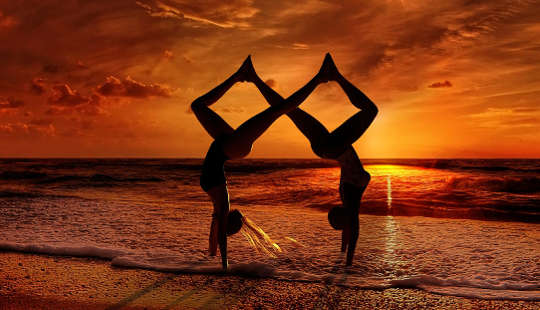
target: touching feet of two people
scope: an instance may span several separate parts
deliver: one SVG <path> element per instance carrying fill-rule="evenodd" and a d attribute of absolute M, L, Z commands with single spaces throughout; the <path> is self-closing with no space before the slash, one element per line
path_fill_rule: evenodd
<path fill-rule="evenodd" d="M 240 69 L 211 91 L 195 100 L 191 106 L 194 113 L 205 129 L 214 139 L 206 155 L 201 174 L 201 187 L 209 196 L 214 206 L 209 242 L 210 255 L 216 255 L 218 246 L 220 250 L 223 268 L 227 270 L 227 236 L 238 232 L 242 226 L 243 216 L 236 210 L 229 212 L 229 196 L 224 171 L 225 160 L 236 158 L 242 158 L 248 155 L 255 140 L 267 130 L 275 120 L 285 113 L 309 141 L 315 154 L 321 157 L 338 161 L 341 167 L 341 174 L 339 190 L 343 206 L 329 211 L 329 221 L 333 228 L 342 230 L 342 252 L 347 252 L 346 265 L 352 265 L 358 234 L 358 213 L 362 195 L 370 180 L 370 176 L 364 169 L 352 145 L 362 135 L 372 122 L 378 112 L 377 108 L 367 96 L 341 75 L 330 55 L 326 54 L 319 72 L 306 84 L 288 98 L 284 98 L 267 85 L 256 73 L 249 55 Z M 298 107 L 319 84 L 336 81 L 344 91 L 352 104 L 360 110 L 331 133 L 315 118 Z M 268 102 L 270 107 L 254 116 L 235 129 L 228 124 L 209 106 L 217 101 L 237 82 L 251 82 L 258 88 Z"/>

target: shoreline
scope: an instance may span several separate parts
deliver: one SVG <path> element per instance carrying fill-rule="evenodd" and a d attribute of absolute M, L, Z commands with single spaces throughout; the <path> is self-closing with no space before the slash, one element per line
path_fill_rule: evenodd
<path fill-rule="evenodd" d="M 294 282 L 263 278 L 250 278 L 238 276 L 191 274 L 173 274 L 132 268 L 116 267 L 102 259 L 43 255 L 0 251 L 0 309 L 12 310 L 25 309 L 289 309 L 344 309 L 348 308 L 371 309 L 539 309 L 540 301 L 487 300 L 432 294 L 419 289 L 405 288 L 393 288 L 382 290 L 358 289 L 318 283 Z"/>

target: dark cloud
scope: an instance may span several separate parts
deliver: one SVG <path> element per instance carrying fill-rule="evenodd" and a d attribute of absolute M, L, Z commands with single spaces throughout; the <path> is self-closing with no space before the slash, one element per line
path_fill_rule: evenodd
<path fill-rule="evenodd" d="M 174 53 L 173 52 L 169 50 L 165 50 L 163 53 L 163 57 L 168 60 L 172 59 L 174 57 Z"/>
<path fill-rule="evenodd" d="M 274 88 L 277 86 L 277 82 L 273 79 L 269 79 L 264 82 L 269 86 L 269 87 Z"/>
<path fill-rule="evenodd" d="M 244 27 L 250 26 L 245 20 L 254 16 L 259 10 L 254 7 L 251 0 L 234 0 L 230 1 L 214 0 L 210 0 L 198 2 L 197 1 L 191 2 L 179 0 L 141 0 L 135 2 L 141 7 L 151 16 L 155 17 L 170 18 L 193 21 L 199 24 L 207 24 L 223 28 Z"/>
<path fill-rule="evenodd" d="M 129 76 L 122 80 L 119 79 L 113 76 L 109 76 L 106 80 L 107 81 L 96 88 L 97 93 L 104 96 L 129 97 L 137 98 L 160 97 L 170 97 L 172 92 L 171 88 L 165 85 L 153 84 L 145 84 L 134 80 Z"/>
<path fill-rule="evenodd" d="M 6 16 L 1 10 L 0 13 L 0 30 L 10 28 L 15 26 L 18 24 L 18 20 L 12 16 Z"/>
<path fill-rule="evenodd" d="M 105 110 L 103 102 L 104 102 L 103 98 L 97 94 L 92 94 L 88 103 L 89 104 L 82 105 L 75 108 L 76 112 L 80 114 L 91 116 L 95 116 L 107 114 L 107 111 Z"/>
<path fill-rule="evenodd" d="M 4 16 L 11 16 L 19 22 L 16 26 L 9 29 L 0 29 L 0 42 L 9 42 L 9 44 L 0 44 L 0 94 L 6 94 L 22 87 L 37 74 L 52 81 L 67 81 L 71 86 L 76 85 L 82 93 L 91 92 L 93 87 L 111 75 L 125 75 L 124 70 L 136 66 L 141 70 L 130 71 L 130 75 L 140 74 L 148 63 L 148 55 L 161 53 L 175 44 L 181 44 L 185 41 L 192 41 L 191 33 L 201 32 L 201 29 L 183 27 L 178 22 L 148 18 L 147 14 L 132 0 L 109 1 L 105 0 L 85 1 L 78 0 L 66 2 L 62 0 L 39 1 L 35 0 L 22 0 L 18 1 L 0 1 L 0 10 Z"/>
<path fill-rule="evenodd" d="M 74 107 L 80 105 L 85 104 L 90 102 L 90 98 L 82 95 L 78 91 L 71 89 L 70 85 L 64 84 L 59 84 L 52 87 L 52 93 L 48 100 L 49 104 L 56 106 L 67 107 Z"/>
<path fill-rule="evenodd" d="M 40 95 L 44 93 L 45 93 L 45 80 L 42 78 L 33 78 L 30 84 L 30 91 L 35 94 Z"/>
<path fill-rule="evenodd" d="M 447 80 L 443 81 L 445 82 L 437 82 L 433 83 L 428 86 L 430 88 L 448 88 L 453 86 L 451 82 Z"/>
<path fill-rule="evenodd" d="M 0 135 L 9 136 L 56 136 L 56 130 L 55 126 L 51 123 L 42 123 L 44 124 L 28 122 L 30 123 L 18 122 L 13 123 L 8 123 L 0 124 Z"/>
<path fill-rule="evenodd" d="M 44 73 L 48 73 L 55 74 L 59 72 L 60 72 L 60 66 L 56 64 L 45 64 L 44 66 L 43 64 L 42 70 Z"/>
<path fill-rule="evenodd" d="M 53 106 L 51 107 L 45 111 L 45 114 L 50 116 L 55 115 L 61 115 L 68 114 L 72 114 L 73 110 L 71 109 L 67 109 L 59 107 Z"/>
<path fill-rule="evenodd" d="M 72 73 L 75 71 L 89 69 L 90 67 L 80 60 L 74 61 L 69 60 L 61 61 L 61 64 L 57 63 L 51 64 L 46 64 L 42 66 L 42 72 L 44 73 L 53 75 L 63 73 Z"/>
<path fill-rule="evenodd" d="M 53 122 L 52 120 L 48 119 L 34 119 L 30 121 L 29 124 L 39 126 L 48 126 L 52 124 Z"/>
<path fill-rule="evenodd" d="M 96 116 L 108 114 L 107 113 L 103 106 L 89 103 L 78 106 L 74 107 L 65 107 L 53 106 L 46 110 L 45 114 L 50 116 L 67 115 L 77 115 Z"/>
<path fill-rule="evenodd" d="M 21 100 L 16 99 L 12 97 L 7 97 L 9 98 L 0 98 L 0 110 L 11 109 L 15 109 L 23 106 L 24 104 L 25 103 Z"/>
<path fill-rule="evenodd" d="M 79 59 L 76 63 L 76 66 L 81 69 L 88 69 L 89 67 L 80 60 Z"/>

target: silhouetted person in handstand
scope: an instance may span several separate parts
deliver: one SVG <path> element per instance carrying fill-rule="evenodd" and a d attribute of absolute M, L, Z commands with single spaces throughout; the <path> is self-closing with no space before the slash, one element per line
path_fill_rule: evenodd
<path fill-rule="evenodd" d="M 258 79 L 249 55 L 237 72 L 206 94 L 198 98 L 191 104 L 191 108 L 202 125 L 214 140 L 210 146 L 203 164 L 200 182 L 202 188 L 209 196 L 214 206 L 210 232 L 209 245 L 210 255 L 216 255 L 218 243 L 222 259 L 222 265 L 225 270 L 228 266 L 227 253 L 227 234 L 231 235 L 240 229 L 241 222 L 233 228 L 227 228 L 229 209 L 229 196 L 224 171 L 224 162 L 230 159 L 243 158 L 249 154 L 253 144 L 258 137 L 262 135 L 277 118 L 295 109 L 299 104 L 303 102 L 319 83 L 317 76 L 295 93 L 285 100 L 281 100 L 265 110 L 254 116 L 235 129 L 234 129 L 214 111 L 208 107 L 218 101 L 236 82 L 254 82 Z"/>
<path fill-rule="evenodd" d="M 344 91 L 353 105 L 361 110 L 347 120 L 331 133 L 317 120 L 309 114 L 299 108 L 290 111 L 286 114 L 311 143 L 311 147 L 315 154 L 322 158 L 337 160 L 341 168 L 341 174 L 339 190 L 344 209 L 340 208 L 330 212 L 329 216 L 330 222 L 338 222 L 338 226 L 343 226 L 341 252 L 347 251 L 346 265 L 352 265 L 359 229 L 358 213 L 362 196 L 370 180 L 370 175 L 364 169 L 352 145 L 356 140 L 360 138 L 373 121 L 378 112 L 377 106 L 361 91 L 340 74 L 330 55 L 326 54 L 321 69 L 314 80 L 319 84 L 334 81 L 338 83 Z M 283 102 L 291 99 L 284 99 L 258 77 L 253 81 L 271 106 L 280 106 Z M 332 218 L 337 214 L 343 214 L 338 218 Z"/>

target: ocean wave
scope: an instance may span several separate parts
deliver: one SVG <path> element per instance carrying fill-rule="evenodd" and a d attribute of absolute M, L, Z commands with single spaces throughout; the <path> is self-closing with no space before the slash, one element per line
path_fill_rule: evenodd
<path fill-rule="evenodd" d="M 3 171 L 0 175 L 0 179 L 3 180 L 16 180 L 35 179 L 43 178 L 48 177 L 46 173 L 31 171 Z"/>
<path fill-rule="evenodd" d="M 540 192 L 540 178 L 532 176 L 522 177 L 505 176 L 501 177 L 477 177 L 473 178 L 469 177 L 451 177 L 446 180 L 447 189 L 452 190 L 467 190 L 476 189 L 497 192 L 503 192 L 519 194 L 535 193 Z"/>
<path fill-rule="evenodd" d="M 40 197 L 41 195 L 40 193 L 28 192 L 24 191 L 6 190 L 0 190 L 0 198 L 31 198 Z"/>
<path fill-rule="evenodd" d="M 469 206 L 456 207 L 440 206 L 435 205 L 430 201 L 417 201 L 413 203 L 397 202 L 393 202 L 392 208 L 388 208 L 386 201 L 374 199 L 369 199 L 363 201 L 358 214 L 363 214 L 383 216 L 417 216 L 437 218 L 466 219 L 504 221 L 535 223 L 540 223 L 540 212 L 537 208 L 532 210 L 527 210 L 531 208 L 526 208 L 518 209 L 519 206 L 504 204 L 489 207 Z M 327 212 L 334 207 L 341 207 L 342 203 L 329 203 L 313 203 L 306 206 L 307 207 Z"/>
<path fill-rule="evenodd" d="M 255 261 L 244 263 L 231 262 L 226 274 L 241 276 L 261 278 L 271 278 L 288 281 L 311 282 L 320 282 L 326 285 L 335 285 L 368 289 L 385 289 L 394 287 L 403 288 L 417 288 L 440 294 L 486 299 L 527 300 L 535 301 L 540 300 L 540 285 L 522 282 L 495 283 L 466 277 L 444 279 L 429 275 L 415 275 L 398 279 L 366 278 L 359 275 L 337 271 L 333 273 L 321 272 L 317 274 L 304 271 L 285 269 L 281 266 L 276 266 L 262 262 Z M 62 256 L 97 258 L 110 261 L 112 266 L 144 269 L 172 273 L 205 274 L 223 274 L 221 267 L 215 262 L 204 261 L 195 257 L 188 258 L 179 257 L 177 253 L 170 251 L 140 251 L 95 245 L 57 244 L 28 244 L 4 241 L 0 241 L 0 250 L 5 251 Z"/>
<path fill-rule="evenodd" d="M 29 244 L 3 241 L 5 242 L 0 242 L 0 249 L 6 251 L 20 252 L 24 253 L 43 254 L 59 256 L 66 256 L 85 257 L 98 258 L 110 260 L 114 259 L 116 257 L 122 256 L 130 254 L 130 252 L 126 250 L 95 246 L 96 245 L 83 245 L 61 244 L 43 244 L 39 243 L 33 244 Z"/>
<path fill-rule="evenodd" d="M 512 160 L 500 159 L 366 159 L 361 161 L 366 165 L 391 165 L 412 166 L 435 169 L 446 170 L 466 170 L 492 172 L 507 172 L 530 173 L 536 173 L 540 172 L 540 160 L 524 159 L 516 159 Z"/>
<path fill-rule="evenodd" d="M 30 198 L 81 198 L 81 197 L 73 195 L 54 194 L 50 194 L 37 191 L 32 191 L 12 190 L 0 190 L 0 198 L 19 198 L 23 199 Z"/>
<path fill-rule="evenodd" d="M 48 178 L 40 181 L 40 183 L 46 184 L 57 183 L 82 182 L 91 183 L 123 183 L 156 182 L 160 182 L 165 181 L 161 178 L 157 177 L 116 177 L 105 174 L 101 174 L 97 174 L 89 175 L 62 175 Z"/>
<path fill-rule="evenodd" d="M 318 205 L 324 206 L 330 204 L 335 204 L 340 203 L 337 188 L 320 188 L 298 189 L 287 187 L 277 195 L 271 191 L 252 191 L 231 197 L 231 203 L 241 205 L 251 205 L 255 204 L 264 205 L 285 205 L 293 203 L 298 206 L 311 207 Z"/>

